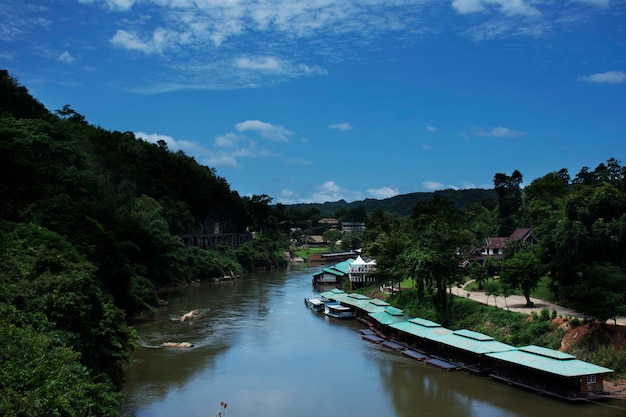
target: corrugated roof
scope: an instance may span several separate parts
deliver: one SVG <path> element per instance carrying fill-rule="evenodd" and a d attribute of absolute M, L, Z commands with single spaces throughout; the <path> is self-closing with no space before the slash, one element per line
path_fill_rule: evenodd
<path fill-rule="evenodd" d="M 408 321 L 395 323 L 391 325 L 391 327 L 403 332 L 425 339 L 431 339 L 437 336 L 441 336 L 447 334 L 452 333 L 452 330 L 445 328 L 438 324 L 431 321 L 419 318 L 413 318 Z"/>
<path fill-rule="evenodd" d="M 458 330 L 448 334 L 430 337 L 431 340 L 459 349 L 479 355 L 495 352 L 502 352 L 516 349 L 515 347 L 498 341 L 489 336 L 480 333 L 467 330 Z"/>
<path fill-rule="evenodd" d="M 531 345 L 505 352 L 496 352 L 487 354 L 487 356 L 499 360 L 516 364 L 525 367 L 565 377 L 577 377 L 589 375 L 597 375 L 615 372 L 613 370 L 600 366 L 579 360 L 573 356 L 560 352 L 536 346 Z"/>
<path fill-rule="evenodd" d="M 454 331 L 455 334 L 472 339 L 474 339 L 478 341 L 491 341 L 496 340 L 492 337 L 478 332 L 468 330 L 466 329 L 462 329 L 460 330 Z"/>
<path fill-rule="evenodd" d="M 340 270 L 336 269 L 332 267 L 328 267 L 321 270 L 313 274 L 314 277 L 319 276 L 325 274 L 331 274 L 340 277 L 347 275 L 348 274 Z"/>
<path fill-rule="evenodd" d="M 352 262 L 354 262 L 354 259 L 349 259 L 344 261 L 343 261 L 331 266 L 326 267 L 319 271 L 313 274 L 313 276 L 317 276 L 324 273 L 328 273 L 340 276 L 348 275 L 349 271 L 349 267 Z"/>
<path fill-rule="evenodd" d="M 411 322 L 418 325 L 425 327 L 433 328 L 438 327 L 443 327 L 438 323 L 436 323 L 432 321 L 420 318 L 414 318 L 409 320 Z"/>
<path fill-rule="evenodd" d="M 365 302 L 369 301 L 369 297 L 366 296 L 361 294 L 357 294 L 349 293 L 351 294 L 346 294 L 346 296 L 341 298 L 341 302 L 344 304 L 351 305 L 349 306 L 357 307 Z M 362 298 L 365 297 L 365 299 Z"/>
<path fill-rule="evenodd" d="M 370 298 L 362 294 L 355 293 L 351 293 L 346 295 L 347 296 L 341 299 L 342 303 L 350 305 L 355 307 L 359 307 L 364 304 L 369 302 Z"/>
<path fill-rule="evenodd" d="M 562 360 L 576 359 L 576 357 L 572 355 L 562 352 L 555 350 L 533 345 L 529 345 L 527 346 L 519 347 L 518 349 L 526 352 L 548 357 L 553 359 Z"/>
<path fill-rule="evenodd" d="M 406 322 L 409 318 L 404 314 L 403 310 L 401 310 L 391 306 L 387 306 L 383 311 L 373 312 L 368 315 L 380 323 L 386 325 L 391 325 L 395 323 L 402 322 Z"/>
<path fill-rule="evenodd" d="M 371 299 L 359 305 L 359 308 L 369 313 L 377 312 L 380 311 L 384 311 L 385 308 L 390 307 L 390 304 L 382 300 L 378 299 Z"/>
<path fill-rule="evenodd" d="M 341 300 L 346 297 L 347 297 L 348 294 L 343 291 L 339 289 L 334 288 L 328 291 L 324 292 L 323 291 L 320 295 L 325 298 L 336 301 Z"/>

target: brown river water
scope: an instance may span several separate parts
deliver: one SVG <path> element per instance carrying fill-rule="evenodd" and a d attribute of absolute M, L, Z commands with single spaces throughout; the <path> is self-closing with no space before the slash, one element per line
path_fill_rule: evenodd
<path fill-rule="evenodd" d="M 228 404 L 223 416 L 236 417 L 415 417 L 422 416 L 459 417 L 626 417 L 626 401 L 614 401 L 603 404 L 572 405 L 464 372 L 440 370 L 363 340 L 358 332 L 365 326 L 358 321 L 333 319 L 308 309 L 302 300 L 316 293 L 311 283 L 312 274 L 322 268 L 303 265 L 273 272 L 249 274 L 237 280 L 219 283 L 203 283 L 198 286 L 177 288 L 163 295 L 169 303 L 153 320 L 134 323 L 141 338 L 141 346 L 133 355 L 135 362 L 126 369 L 125 402 L 121 410 L 124 417 L 203 417 L 217 415 L 222 401 Z M 194 343 L 191 349 L 174 349 L 158 348 L 162 342 L 184 342 Z M 197 308 L 202 313 L 194 321 L 180 322 L 179 316 Z"/>

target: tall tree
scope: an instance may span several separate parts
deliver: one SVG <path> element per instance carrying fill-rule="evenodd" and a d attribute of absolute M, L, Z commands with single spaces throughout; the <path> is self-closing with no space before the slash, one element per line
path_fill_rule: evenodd
<path fill-rule="evenodd" d="M 413 269 L 410 273 L 424 288 L 433 288 L 433 301 L 441 316 L 441 320 L 445 322 L 450 311 L 452 296 L 447 294 L 447 290 L 451 283 L 456 281 L 455 277 L 459 272 L 459 264 L 464 248 L 470 246 L 474 241 L 474 236 L 467 230 L 462 212 L 454 207 L 450 201 L 436 195 L 432 200 L 422 202 L 417 204 L 411 215 L 413 243 L 409 249 L 412 253 L 406 257 L 412 260 L 411 264 Z"/>
<path fill-rule="evenodd" d="M 615 265 L 596 263 L 588 267 L 582 267 L 580 273 L 580 280 L 572 290 L 572 297 L 576 308 L 580 311 L 602 322 L 612 319 L 617 324 L 617 316 L 626 315 L 626 269 Z"/>
<path fill-rule="evenodd" d="M 500 273 L 500 280 L 511 288 L 520 288 L 526 300 L 526 306 L 532 306 L 533 304 L 530 298 L 530 293 L 537 285 L 543 274 L 544 270 L 543 264 L 535 255 L 530 248 L 516 251 L 512 256 L 508 256 L 503 260 Z"/>
<path fill-rule="evenodd" d="M 498 231 L 499 236 L 508 236 L 518 227 L 517 222 L 517 216 L 522 206 L 522 196 L 521 185 L 523 178 L 520 171 L 516 170 L 510 175 L 500 173 L 496 173 L 494 177 L 494 187 L 498 195 L 499 230 Z"/>

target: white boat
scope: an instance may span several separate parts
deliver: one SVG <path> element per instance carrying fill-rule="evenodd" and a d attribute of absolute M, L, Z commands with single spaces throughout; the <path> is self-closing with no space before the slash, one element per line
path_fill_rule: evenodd
<path fill-rule="evenodd" d="M 324 304 L 325 304 L 323 299 L 318 297 L 314 297 L 310 298 L 304 298 L 304 301 L 307 306 L 311 309 L 318 312 L 322 312 L 324 309 Z"/>
<path fill-rule="evenodd" d="M 353 313 L 351 309 L 340 304 L 336 302 L 328 302 L 324 304 L 324 314 L 332 317 L 344 319 L 351 318 L 353 317 Z"/>

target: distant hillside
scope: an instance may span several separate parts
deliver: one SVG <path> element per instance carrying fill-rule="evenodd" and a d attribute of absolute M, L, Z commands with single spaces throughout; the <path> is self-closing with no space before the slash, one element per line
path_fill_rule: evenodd
<path fill-rule="evenodd" d="M 409 215 L 417 203 L 423 201 L 431 199 L 437 194 L 448 199 L 458 208 L 465 209 L 470 203 L 481 203 L 490 202 L 494 207 L 497 201 L 497 195 L 495 190 L 476 189 L 456 190 L 449 189 L 445 190 L 432 192 L 419 192 L 400 195 L 386 199 L 381 200 L 373 199 L 366 199 L 349 203 L 344 200 L 333 202 L 284 205 L 288 208 L 306 209 L 311 208 L 319 208 L 322 216 L 332 216 L 340 209 L 350 210 L 362 206 L 368 214 L 378 210 L 404 216 Z"/>

